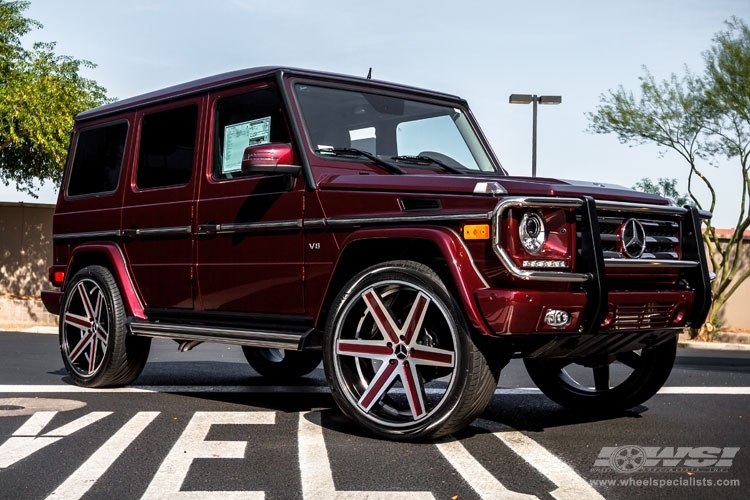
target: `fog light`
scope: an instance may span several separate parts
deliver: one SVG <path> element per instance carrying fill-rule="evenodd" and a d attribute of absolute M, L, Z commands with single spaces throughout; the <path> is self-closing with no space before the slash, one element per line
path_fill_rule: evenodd
<path fill-rule="evenodd" d="M 562 310 L 550 309 L 545 314 L 545 318 L 544 320 L 547 325 L 556 328 L 563 327 L 569 324 L 571 319 L 571 315 L 566 311 Z"/>

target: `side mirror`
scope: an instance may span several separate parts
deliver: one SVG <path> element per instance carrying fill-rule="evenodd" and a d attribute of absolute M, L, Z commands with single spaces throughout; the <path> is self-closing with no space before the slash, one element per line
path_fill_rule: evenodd
<path fill-rule="evenodd" d="M 272 174 L 282 174 L 294 176 L 298 175 L 302 167 L 295 164 L 297 163 L 293 149 L 291 145 L 286 143 L 266 143 L 264 144 L 249 146 L 244 150 L 241 167 L 243 173 Z"/>

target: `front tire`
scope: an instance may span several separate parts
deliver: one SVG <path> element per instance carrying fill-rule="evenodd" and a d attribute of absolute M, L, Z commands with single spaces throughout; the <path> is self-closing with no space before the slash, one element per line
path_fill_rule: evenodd
<path fill-rule="evenodd" d="M 68 373 L 77 385 L 87 387 L 108 387 L 128 384 L 137 378 L 145 365 L 150 347 L 150 338 L 127 336 L 125 323 L 126 313 L 117 283 L 109 270 L 101 266 L 89 266 L 82 269 L 73 276 L 63 297 L 59 330 L 60 347 L 64 364 Z"/>
<path fill-rule="evenodd" d="M 437 274 L 427 266 L 411 261 L 391 261 L 366 269 L 347 284 L 336 299 L 327 322 L 324 355 L 325 371 L 332 394 L 343 413 L 378 436 L 394 439 L 423 439 L 444 436 L 464 427 L 482 413 L 492 397 L 498 381 L 500 364 L 489 361 L 473 341 L 461 310 Z"/>
<path fill-rule="evenodd" d="M 594 413 L 604 413 L 619 412 L 639 405 L 654 396 L 669 377 L 675 360 L 677 345 L 677 335 L 655 346 L 636 351 L 625 352 L 596 359 L 573 360 L 569 359 L 524 359 L 527 371 L 534 382 L 543 393 L 558 404 L 572 410 Z M 611 377 L 613 370 L 618 365 L 623 365 L 617 368 L 621 379 L 613 384 Z M 590 378 L 583 371 L 591 369 Z"/>

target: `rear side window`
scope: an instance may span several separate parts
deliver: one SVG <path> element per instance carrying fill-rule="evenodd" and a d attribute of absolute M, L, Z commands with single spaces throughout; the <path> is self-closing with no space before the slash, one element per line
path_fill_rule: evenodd
<path fill-rule="evenodd" d="M 83 130 L 78 135 L 67 191 L 69 197 L 101 194 L 113 192 L 117 189 L 125 147 L 128 125 L 125 121 Z"/>
<path fill-rule="evenodd" d="M 142 119 L 136 186 L 141 189 L 181 185 L 187 184 L 190 180 L 192 173 L 198 116 L 198 110 L 196 106 L 192 105 L 147 115 Z"/>

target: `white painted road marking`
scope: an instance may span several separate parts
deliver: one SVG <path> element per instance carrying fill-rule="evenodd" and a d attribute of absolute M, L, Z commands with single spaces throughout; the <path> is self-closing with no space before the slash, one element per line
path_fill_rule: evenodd
<path fill-rule="evenodd" d="M 525 500 L 536 499 L 539 497 L 520 493 L 509 490 L 471 455 L 461 442 L 454 439 L 448 439 L 436 444 L 439 450 L 448 461 L 479 496 L 485 500 Z"/>
<path fill-rule="evenodd" d="M 97 481 L 123 452 L 159 414 L 159 412 L 139 412 L 121 428 L 82 465 L 62 484 L 49 496 L 46 500 L 76 500 L 81 498 Z"/>
<path fill-rule="evenodd" d="M 143 498 L 206 499 L 229 500 L 243 498 L 259 499 L 266 497 L 263 491 L 180 491 L 194 460 L 200 458 L 245 458 L 248 441 L 205 441 L 212 424 L 274 424 L 276 413 L 271 411 L 247 411 L 243 412 L 195 412 L 182 434 L 174 444 L 151 481 Z M 13 433 L 9 439 L 0 445 L 0 471 L 44 448 L 112 414 L 112 412 L 92 412 L 46 433 L 41 434 L 58 412 L 84 407 L 84 402 L 59 399 L 5 398 L 0 401 L 12 417 L 24 414 L 42 402 L 42 407 L 58 411 L 37 411 Z M 356 500 L 368 499 L 435 498 L 430 491 L 409 492 L 357 491 L 337 491 L 324 438 L 320 412 L 299 413 L 298 436 L 300 477 L 303 497 L 308 500 L 318 498 Z M 472 425 L 488 431 L 532 467 L 558 487 L 548 494 L 559 500 L 602 499 L 601 495 L 569 466 L 527 435 L 505 425 L 480 419 Z M 81 499 L 130 445 L 157 416 L 159 412 L 139 412 L 108 440 L 50 495 L 50 499 Z M 146 386 L 115 389 L 92 389 L 63 385 L 0 385 L 0 393 L 143 393 L 271 393 L 280 394 L 328 393 L 328 387 L 261 386 Z M 471 455 L 461 442 L 450 439 L 435 444 L 447 461 L 482 498 L 530 500 L 536 496 L 510 491 Z M 673 395 L 750 395 L 750 387 L 689 387 L 665 387 L 658 393 Z M 541 395 L 536 388 L 496 389 L 495 395 Z"/>
<path fill-rule="evenodd" d="M 605 500 L 587 481 L 574 472 L 572 468 L 528 436 L 506 425 L 482 419 L 478 419 L 474 424 L 491 432 L 518 455 L 558 487 L 549 494 L 558 500 L 578 500 L 584 499 L 597 500 Z"/>
<path fill-rule="evenodd" d="M 78 393 L 235 393 L 262 394 L 329 394 L 330 390 L 325 386 L 198 386 L 194 385 L 178 386 L 135 386 L 120 388 L 87 388 L 69 385 L 0 385 L 0 394 L 33 394 Z M 671 386 L 662 388 L 657 394 L 666 395 L 680 394 L 685 395 L 750 395 L 750 386 Z M 538 388 L 499 388 L 495 390 L 495 395 L 542 395 Z M 433 389 L 437 393 L 442 394 L 442 389 Z"/>
<path fill-rule="evenodd" d="M 229 424 L 242 425 L 275 424 L 275 412 L 255 412 L 195 412 L 187 426 L 172 448 L 160 467 L 141 500 L 155 499 L 194 500 L 214 499 L 218 500 L 265 499 L 265 494 L 261 491 L 180 491 L 182 484 L 186 478 L 193 460 L 200 458 L 245 458 L 247 441 L 205 441 L 212 425 Z"/>
<path fill-rule="evenodd" d="M 395 492 L 377 491 L 337 491 L 333 480 L 333 476 L 323 434 L 320 412 L 310 412 L 308 413 L 300 413 L 298 433 L 300 474 L 302 487 L 302 493 L 305 500 L 331 499 L 342 500 L 391 499 L 395 500 L 404 499 L 435 499 L 431 492 L 417 492 L 399 491 Z"/>
<path fill-rule="evenodd" d="M 56 442 L 65 437 L 113 413 L 111 412 L 92 412 L 41 436 L 37 436 L 58 412 L 38 412 L 33 415 L 6 441 L 0 445 L 0 469 L 6 468 L 45 447 Z"/>
<path fill-rule="evenodd" d="M 17 416 L 32 415 L 37 412 L 44 411 L 71 411 L 86 406 L 85 402 L 75 400 L 39 398 L 0 398 L 0 408 L 7 408 L 5 409 L 0 409 L 0 417 L 9 416 Z"/>

